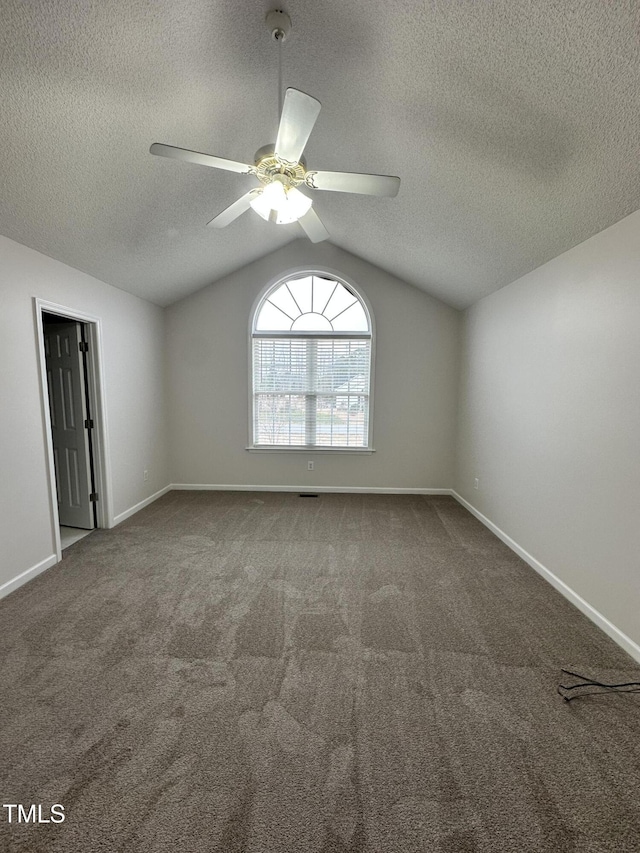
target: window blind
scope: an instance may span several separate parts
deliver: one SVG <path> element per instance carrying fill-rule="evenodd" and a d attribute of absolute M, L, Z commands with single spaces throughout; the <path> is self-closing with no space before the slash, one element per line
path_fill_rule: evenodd
<path fill-rule="evenodd" d="M 331 337 L 261 337 L 258 332 L 253 338 L 254 446 L 361 447 L 368 447 L 371 344 L 370 338 L 341 336 Z"/>

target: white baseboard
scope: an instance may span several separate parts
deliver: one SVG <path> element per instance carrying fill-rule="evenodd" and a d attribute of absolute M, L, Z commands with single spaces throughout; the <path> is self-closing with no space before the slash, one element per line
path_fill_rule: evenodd
<path fill-rule="evenodd" d="M 452 495 L 451 489 L 426 488 L 374 487 L 315 486 L 311 484 L 299 485 L 264 485 L 224 484 L 172 484 L 170 488 L 174 490 L 212 490 L 235 491 L 314 493 L 351 493 L 374 494 L 413 494 L 436 495 Z"/>
<path fill-rule="evenodd" d="M 38 563 L 0 586 L 0 599 L 4 597 L 57 563 L 58 561 L 56 554 L 53 554 Z"/>
<path fill-rule="evenodd" d="M 621 647 L 635 660 L 640 663 L 640 645 L 625 634 L 563 581 L 524 549 L 503 531 L 454 490 L 450 490 L 450 494 L 530 566 Z"/>
<path fill-rule="evenodd" d="M 162 489 L 140 502 L 114 517 L 113 522 L 113 526 L 115 526 L 133 515 L 155 501 L 174 488 L 176 486 L 168 485 Z"/>

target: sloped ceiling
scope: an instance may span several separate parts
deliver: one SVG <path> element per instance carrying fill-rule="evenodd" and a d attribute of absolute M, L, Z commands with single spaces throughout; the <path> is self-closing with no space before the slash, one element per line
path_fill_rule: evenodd
<path fill-rule="evenodd" d="M 396 200 L 314 192 L 314 204 L 336 244 L 456 307 L 464 307 L 640 208 L 640 4 L 635 0 L 402 0 L 294 0 L 283 7 L 293 19 L 294 33 L 283 48 L 284 82 L 318 97 L 323 107 L 305 154 L 311 168 L 399 174 L 403 184 Z M 222 232 L 204 227 L 207 221 L 251 187 L 253 178 L 149 156 L 154 140 L 252 163 L 257 148 L 274 140 L 277 123 L 277 49 L 264 24 L 265 12 L 279 4 L 249 0 L 64 0 L 3 0 L 0 33 L 0 176 L 0 233 L 126 290 L 164 306 L 300 236 L 299 225 L 275 226 L 249 212 Z"/>

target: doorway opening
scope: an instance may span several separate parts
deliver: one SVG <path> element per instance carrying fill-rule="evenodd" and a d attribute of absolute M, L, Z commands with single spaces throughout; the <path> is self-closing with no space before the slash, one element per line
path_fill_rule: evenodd
<path fill-rule="evenodd" d="M 52 530 L 57 559 L 61 559 L 63 550 L 98 527 L 112 527 L 106 466 L 106 436 L 100 365 L 100 337 L 99 320 L 50 303 L 35 299 L 36 320 L 40 354 L 43 413 L 48 460 Z"/>

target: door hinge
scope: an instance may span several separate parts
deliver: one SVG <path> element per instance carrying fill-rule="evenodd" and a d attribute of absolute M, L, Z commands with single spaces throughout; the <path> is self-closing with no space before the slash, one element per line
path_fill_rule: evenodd
<path fill-rule="evenodd" d="M 80 342 L 79 343 L 79 351 L 82 352 L 88 352 L 89 348 L 89 346 L 88 342 L 82 341 Z"/>
<path fill-rule="evenodd" d="M 94 492 L 90 493 L 89 498 L 90 502 L 97 502 L 99 498 L 97 492 Z"/>
<path fill-rule="evenodd" d="M 94 428 L 94 421 L 91 419 L 85 419 L 84 424 L 85 428 L 90 430 Z"/>

